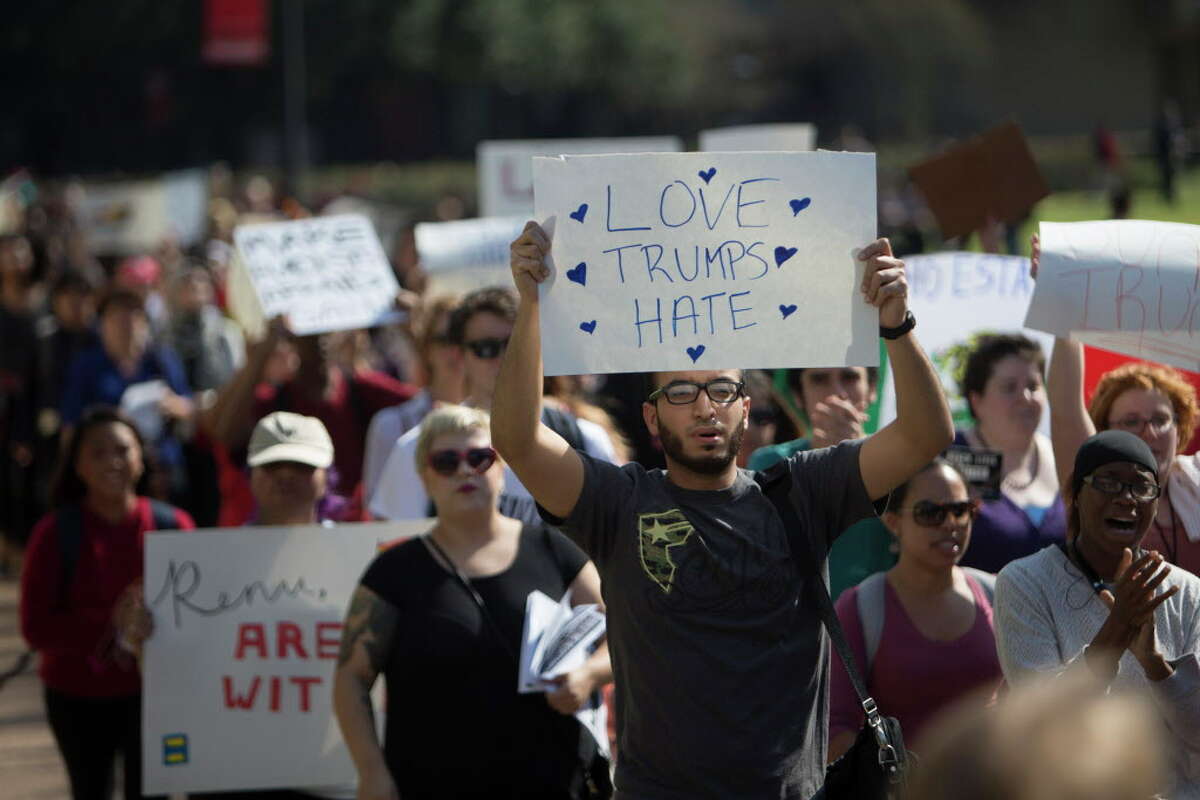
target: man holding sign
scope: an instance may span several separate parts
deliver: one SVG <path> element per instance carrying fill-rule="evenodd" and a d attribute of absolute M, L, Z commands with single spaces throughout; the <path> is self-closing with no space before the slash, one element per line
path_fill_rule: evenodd
<path fill-rule="evenodd" d="M 871 503 L 914 474 L 952 441 L 951 419 L 936 376 L 912 333 L 904 268 L 883 238 L 857 253 L 865 269 L 859 291 L 878 311 L 896 381 L 899 413 L 895 422 L 868 438 L 794 455 L 788 460 L 793 506 L 805 530 L 788 532 L 749 472 L 736 468 L 735 456 L 750 413 L 740 370 L 714 362 L 709 368 L 650 374 L 652 387 L 642 408 L 646 427 L 662 440 L 668 469 L 648 471 L 634 462 L 619 468 L 580 454 L 537 420 L 542 374 L 539 285 L 549 277 L 550 241 L 542 227 L 531 221 L 511 248 L 511 265 L 522 302 L 494 395 L 492 441 L 538 502 L 546 518 L 577 540 L 598 566 L 609 617 L 609 640 L 616 679 L 619 759 L 616 782 L 621 797 L 810 797 L 821 788 L 827 744 L 827 652 L 819 614 L 791 555 L 788 533 L 809 541 L 824 555 L 840 530 L 873 513 Z M 566 336 L 551 328 L 546 337 Z"/>

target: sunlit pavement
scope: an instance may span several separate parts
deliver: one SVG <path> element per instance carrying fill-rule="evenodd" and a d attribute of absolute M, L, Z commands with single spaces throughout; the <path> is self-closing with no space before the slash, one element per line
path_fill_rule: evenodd
<path fill-rule="evenodd" d="M 9 680 L 0 690 L 0 796 L 6 800 L 49 799 L 69 798 L 69 791 L 65 772 L 45 719 L 40 684 L 35 671 L 35 663 L 31 662 L 23 673 Z M 0 674 L 10 669 L 25 647 L 19 633 L 18 612 L 18 584 L 14 578 L 0 578 Z"/>

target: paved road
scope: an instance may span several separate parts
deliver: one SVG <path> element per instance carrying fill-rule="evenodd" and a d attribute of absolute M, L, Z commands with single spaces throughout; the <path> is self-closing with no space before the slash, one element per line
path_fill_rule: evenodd
<path fill-rule="evenodd" d="M 41 693 L 41 685 L 31 663 L 26 672 L 8 681 L 0 691 L 0 796 L 9 800 L 43 800 L 69 798 L 68 784 L 57 750 L 45 721 Z M 19 633 L 18 614 L 18 585 L 13 578 L 0 578 L 0 672 L 6 671 L 25 648 Z"/>

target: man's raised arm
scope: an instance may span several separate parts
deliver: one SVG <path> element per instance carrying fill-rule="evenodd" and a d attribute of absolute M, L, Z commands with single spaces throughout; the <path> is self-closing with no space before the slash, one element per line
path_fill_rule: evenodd
<path fill-rule="evenodd" d="M 923 350 L 910 331 L 886 341 L 895 387 L 897 418 L 865 441 L 860 452 L 860 469 L 865 488 L 872 499 L 880 498 L 913 475 L 951 443 L 954 435 L 952 419 L 939 379 Z M 862 290 L 867 301 L 878 307 L 881 328 L 900 328 L 907 320 L 907 285 L 904 262 L 893 257 L 888 239 L 879 239 L 860 252 L 859 258 L 866 262 Z"/>
<path fill-rule="evenodd" d="M 539 225 L 529 221 L 521 235 L 510 247 L 511 267 L 520 298 L 517 317 L 496 383 L 491 415 L 491 435 L 494 446 L 538 503 L 553 515 L 564 519 L 574 509 L 583 487 L 583 463 L 577 452 L 561 437 L 540 422 L 543 376 L 539 328 L 539 305 L 538 284 L 550 276 L 544 260 L 551 244 Z"/>

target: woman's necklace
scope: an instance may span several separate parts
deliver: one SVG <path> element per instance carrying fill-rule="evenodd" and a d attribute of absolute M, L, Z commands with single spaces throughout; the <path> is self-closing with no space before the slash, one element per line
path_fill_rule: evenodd
<path fill-rule="evenodd" d="M 1033 463 L 1029 471 L 1029 478 L 1025 483 L 1017 484 L 1011 480 L 1012 470 L 1001 479 L 1001 486 L 1013 492 L 1019 492 L 1029 488 L 1037 479 L 1040 468 L 1040 449 L 1035 438 L 1032 442 L 1033 448 Z M 986 449 L 993 449 L 983 436 L 980 428 L 976 426 L 974 430 L 975 435 Z"/>

